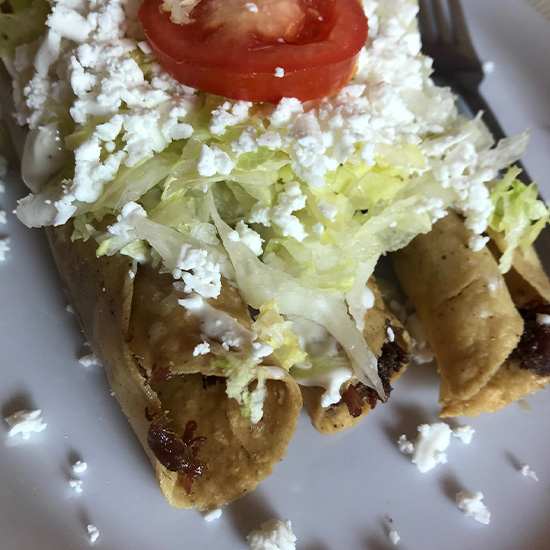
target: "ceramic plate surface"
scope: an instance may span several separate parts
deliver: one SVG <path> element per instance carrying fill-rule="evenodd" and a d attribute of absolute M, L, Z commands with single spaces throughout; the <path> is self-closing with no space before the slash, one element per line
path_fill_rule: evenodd
<path fill-rule="evenodd" d="M 412 366 L 397 384 L 389 404 L 380 406 L 355 428 L 332 436 L 317 435 L 304 413 L 285 460 L 275 468 L 275 472 L 250 495 L 224 508 L 222 518 L 207 524 L 199 512 L 171 509 L 157 487 L 153 470 L 110 391 L 101 367 L 83 367 L 77 360 L 87 350 L 73 314 L 66 311 L 66 301 L 42 231 L 25 229 L 11 214 L 17 199 L 26 193 L 15 173 L 17 166 L 13 163 L 5 195 L 0 195 L 0 207 L 8 212 L 8 224 L 0 228 L 12 241 L 7 261 L 0 265 L 0 360 L 1 364 L 0 411 L 4 417 L 20 408 L 41 408 L 48 428 L 25 441 L 7 438 L 7 429 L 0 429 L 0 545 L 3 550 L 66 550 L 87 548 L 86 524 L 95 523 L 101 532 L 94 548 L 124 550 L 245 549 L 245 534 L 269 518 L 291 519 L 299 550 L 381 550 L 394 548 L 387 535 L 390 528 L 400 533 L 399 549 L 500 550 L 523 548 L 538 550 L 549 549 L 550 485 L 549 435 L 550 431 L 550 389 L 526 398 L 527 405 L 514 404 L 499 412 L 469 420 L 459 419 L 451 424 L 469 423 L 477 430 L 469 446 L 454 438 L 448 450 L 448 462 L 423 475 L 397 448 L 396 440 L 402 433 L 414 438 L 418 424 L 437 421 L 438 380 L 432 365 Z M 525 163 L 533 178 L 539 178 L 542 191 L 549 198 L 550 150 L 550 114 L 547 100 L 550 87 L 550 24 L 521 0 L 468 0 L 465 5 L 476 46 L 484 59 L 495 62 L 495 69 L 483 86 L 487 97 L 509 134 L 531 127 L 532 141 Z M 455 493 L 463 489 L 483 492 L 492 517 L 488 527 L 465 516 L 454 504 Z M 88 462 L 89 469 L 81 475 L 84 491 L 78 495 L 69 487 L 70 465 L 79 457 Z M 519 474 L 521 463 L 528 463 L 541 479 L 537 482 Z"/>

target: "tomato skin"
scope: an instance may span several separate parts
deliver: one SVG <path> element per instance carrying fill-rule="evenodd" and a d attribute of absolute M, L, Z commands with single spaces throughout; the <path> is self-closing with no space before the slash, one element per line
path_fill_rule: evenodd
<path fill-rule="evenodd" d="M 295 97 L 302 101 L 316 99 L 333 94 L 350 80 L 355 70 L 359 53 L 366 40 L 368 29 L 366 17 L 358 0 L 316 0 L 326 23 L 320 38 L 309 42 L 264 44 L 255 42 L 252 36 L 229 37 L 222 32 L 215 32 L 205 38 L 199 35 L 200 21 L 193 24 L 179 25 L 171 22 L 169 14 L 160 11 L 161 0 L 144 0 L 139 12 L 140 21 L 152 48 L 166 71 L 177 80 L 184 84 L 210 93 L 247 101 L 276 103 L 283 97 Z M 284 77 L 275 76 L 276 67 L 284 68 Z"/>

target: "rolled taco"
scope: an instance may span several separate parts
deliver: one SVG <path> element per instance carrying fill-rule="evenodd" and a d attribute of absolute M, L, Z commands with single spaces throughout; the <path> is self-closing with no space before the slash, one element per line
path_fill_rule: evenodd
<path fill-rule="evenodd" d="M 410 337 L 399 321 L 385 305 L 375 280 L 372 276 L 366 284 L 370 302 L 365 314 L 363 334 L 378 362 L 378 373 L 383 384 L 384 392 L 382 396 L 372 389 L 359 381 L 353 374 L 348 358 L 338 352 L 337 347 L 330 341 L 330 336 L 313 327 L 314 335 L 311 339 L 311 326 L 308 343 L 308 325 L 302 321 L 295 323 L 295 330 L 301 337 L 301 346 L 308 351 L 312 364 L 295 366 L 291 372 L 299 381 L 306 409 L 316 430 L 321 433 L 328 434 L 346 429 L 354 425 L 373 409 L 379 401 L 386 402 L 392 389 L 391 383 L 397 380 L 406 369 L 410 356 Z"/>
<path fill-rule="evenodd" d="M 246 494 L 271 473 L 275 464 L 283 458 L 289 441 L 294 434 L 301 405 L 301 395 L 296 383 L 273 357 L 265 357 L 249 383 L 251 396 L 263 401 L 263 414 L 260 420 L 243 416 L 242 403 L 228 396 L 227 383 L 237 383 L 228 373 L 227 368 L 213 366 L 212 355 L 201 338 L 205 328 L 197 314 L 177 302 L 183 296 L 174 288 L 172 276 L 147 265 L 138 265 L 131 259 L 119 254 L 107 257 L 96 258 L 96 243 L 72 239 L 73 228 L 69 225 L 47 230 L 57 265 L 91 347 L 104 364 L 109 381 L 115 395 L 155 468 L 160 488 L 170 504 L 179 507 L 205 509 L 215 508 Z M 250 316 L 244 303 L 235 289 L 224 283 L 219 299 L 209 313 L 214 322 L 228 314 L 244 333 L 249 332 Z M 266 386 L 257 394 L 253 393 L 260 383 Z M 214 338 L 209 345 L 216 346 Z"/>
<path fill-rule="evenodd" d="M 472 235 L 466 228 L 460 215 L 450 211 L 445 218 L 439 220 L 430 233 L 416 237 L 406 248 L 394 254 L 393 259 L 396 272 L 405 291 L 411 299 L 425 328 L 428 339 L 434 351 L 442 381 L 440 394 L 441 416 L 475 415 L 496 410 L 550 383 L 550 356 L 547 345 L 550 328 L 545 322 L 550 296 L 550 286 L 533 248 L 515 250 L 511 271 L 502 275 L 498 261 L 505 243 L 501 235 L 492 233 L 490 244 L 475 252 L 469 245 Z"/>

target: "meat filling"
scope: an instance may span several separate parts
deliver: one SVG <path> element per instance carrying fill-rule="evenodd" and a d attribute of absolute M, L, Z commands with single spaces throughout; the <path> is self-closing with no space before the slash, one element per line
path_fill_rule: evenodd
<path fill-rule="evenodd" d="M 201 445 L 207 439 L 203 437 L 193 437 L 197 425 L 195 421 L 191 420 L 187 422 L 183 436 L 180 436 L 169 427 L 170 421 L 166 413 L 152 417 L 147 438 L 148 444 L 158 461 L 170 471 L 177 472 L 179 476 L 184 476 L 184 488 L 187 494 L 190 493 L 195 482 L 206 470 L 205 465 L 196 457 Z"/>
<path fill-rule="evenodd" d="M 546 376 L 550 375 L 550 303 L 530 302 L 524 308 L 518 309 L 524 320 L 524 330 L 519 343 L 517 347 L 512 354 L 512 358 L 517 360 L 521 368 L 529 370 L 534 373 L 541 376 Z"/>
<path fill-rule="evenodd" d="M 373 410 L 378 401 L 387 402 L 391 392 L 392 388 L 390 381 L 392 375 L 400 370 L 404 364 L 408 363 L 409 359 L 408 353 L 397 342 L 404 329 L 391 327 L 387 321 L 388 328 L 391 328 L 396 337 L 392 341 L 386 340 L 382 347 L 380 358 L 378 360 L 378 373 L 383 385 L 384 393 L 383 398 L 373 389 L 360 382 L 354 385 L 350 385 L 342 394 L 342 400 L 346 405 L 351 416 L 355 418 L 361 415 L 363 406 L 366 402 Z"/>

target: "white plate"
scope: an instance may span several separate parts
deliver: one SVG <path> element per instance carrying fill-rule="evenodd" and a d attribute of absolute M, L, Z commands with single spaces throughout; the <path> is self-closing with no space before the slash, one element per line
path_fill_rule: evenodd
<path fill-rule="evenodd" d="M 41 408 L 48 427 L 25 442 L 8 441 L 4 430 L 0 434 L 0 476 L 0 547 L 5 550 L 66 550 L 87 548 L 86 524 L 95 523 L 101 532 L 95 548 L 125 550 L 244 549 L 246 533 L 271 517 L 291 519 L 300 550 L 385 550 L 393 547 L 386 534 L 393 527 L 401 537 L 398 548 L 461 550 L 473 548 L 548 550 L 550 471 L 548 436 L 550 425 L 550 395 L 548 389 L 528 398 L 530 413 L 516 403 L 499 412 L 468 421 L 477 431 L 469 447 L 454 438 L 448 451 L 448 463 L 422 475 L 394 443 L 402 432 L 413 438 L 418 423 L 436 421 L 438 380 L 431 366 L 413 366 L 397 384 L 389 404 L 380 406 L 354 429 L 330 437 L 316 434 L 304 413 L 285 460 L 275 468 L 275 473 L 244 499 L 225 507 L 222 518 L 208 525 L 198 512 L 171 509 L 158 490 L 152 468 L 110 391 L 100 367 L 82 367 L 76 359 L 86 351 L 75 318 L 65 310 L 66 303 L 43 233 L 26 229 L 9 214 L 9 223 L 0 230 L 11 237 L 11 251 L 0 269 L 0 340 L 3 379 L 0 388 L 0 412 L 5 416 L 22 407 Z M 534 177 L 550 174 L 547 96 L 550 62 L 533 59 L 529 52 L 550 51 L 550 25 L 519 0 L 476 2 L 465 2 L 476 44 L 485 57 L 496 62 L 496 69 L 485 85 L 487 96 L 508 131 L 519 131 L 530 125 L 535 136 L 525 164 Z M 454 504 L 455 493 L 460 490 L 482 491 L 493 517 L 487 527 L 463 515 Z M 69 486 L 70 465 L 77 457 L 88 461 L 89 469 L 81 475 L 84 492 L 78 496 Z M 0 196 L 0 207 L 10 212 L 25 190 L 12 172 L 6 194 Z M 541 479 L 538 483 L 519 474 L 518 465 L 528 463 Z M 546 93 L 535 80 L 546 77 Z M 513 24 L 524 25 L 521 33 Z"/>

